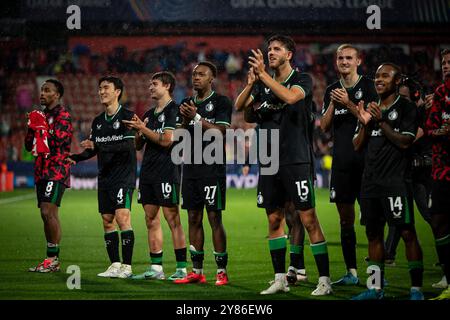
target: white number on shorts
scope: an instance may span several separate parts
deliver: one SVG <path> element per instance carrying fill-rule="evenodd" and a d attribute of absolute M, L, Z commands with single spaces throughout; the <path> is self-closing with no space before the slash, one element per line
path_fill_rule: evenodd
<path fill-rule="evenodd" d="M 172 190 L 172 186 L 168 183 L 161 183 L 162 191 L 163 194 L 170 194 Z"/>
<path fill-rule="evenodd" d="M 117 196 L 117 202 L 120 203 L 118 204 L 123 203 L 123 188 L 120 188 L 118 193 Z"/>
<path fill-rule="evenodd" d="M 217 186 L 205 186 L 204 190 L 206 193 L 206 200 L 213 200 L 215 197 L 216 190 Z"/>
<path fill-rule="evenodd" d="M 403 206 L 401 197 L 395 197 L 395 199 L 394 201 L 394 197 L 388 197 L 390 204 L 390 209 L 391 211 L 395 217 L 399 217 L 401 216 L 402 208 Z M 398 212 L 396 212 L 396 207 L 398 210 Z"/>
<path fill-rule="evenodd" d="M 49 193 L 52 191 L 53 185 L 53 181 L 49 181 L 46 187 L 46 192 Z"/>
<path fill-rule="evenodd" d="M 297 187 L 297 191 L 301 201 L 306 201 L 309 193 L 308 182 L 308 180 L 304 180 L 300 181 L 296 181 L 295 183 Z"/>

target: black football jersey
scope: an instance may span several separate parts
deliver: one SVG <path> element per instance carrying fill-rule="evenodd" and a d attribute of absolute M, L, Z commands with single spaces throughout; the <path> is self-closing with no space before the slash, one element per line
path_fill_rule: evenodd
<path fill-rule="evenodd" d="M 134 143 L 134 139 L 135 135 L 133 130 L 127 129 L 122 120 L 129 120 L 133 117 L 134 113 L 124 108 L 120 105 L 118 111 L 114 115 L 110 117 L 104 112 L 95 118 L 92 124 L 90 140 L 94 142 L 98 151 L 97 156 L 99 174 L 98 175 L 98 189 L 104 189 L 117 188 L 117 186 L 121 186 L 129 188 L 134 188 L 136 183 L 136 153 Z"/>
<path fill-rule="evenodd" d="M 364 155 L 360 152 L 355 152 L 352 141 L 357 125 L 357 119 L 346 107 L 341 104 L 334 102 L 334 113 L 332 125 L 333 143 L 333 158 L 332 167 L 336 170 L 351 170 L 357 166 L 362 166 L 364 159 Z M 364 76 L 360 76 L 355 85 L 349 88 L 345 88 L 342 79 L 327 87 L 323 100 L 324 104 L 322 110 L 323 115 L 328 108 L 331 100 L 331 91 L 340 88 L 346 89 L 350 100 L 357 106 L 362 99 L 366 106 L 369 102 L 378 101 L 378 97 L 375 88 L 374 82 Z"/>
<path fill-rule="evenodd" d="M 366 198 L 374 197 L 397 196 L 406 196 L 406 187 L 405 180 L 409 174 L 408 170 L 411 159 L 411 154 L 409 149 L 402 149 L 398 147 L 387 138 L 377 124 L 371 122 L 369 125 L 369 138 L 367 146 L 361 189 L 361 197 Z M 398 96 L 392 105 L 383 111 L 383 120 L 388 123 L 392 129 L 399 133 L 415 137 L 417 130 L 417 107 L 412 103 L 405 99 Z"/>
<path fill-rule="evenodd" d="M 171 148 L 165 148 L 151 141 L 143 136 L 146 145 L 140 173 L 140 183 L 158 183 L 162 182 L 179 183 L 179 175 L 177 167 L 171 160 Z M 178 106 L 175 102 L 170 101 L 161 112 L 157 113 L 156 108 L 152 108 L 144 114 L 144 120 L 148 118 L 147 128 L 158 133 L 164 133 L 165 130 L 174 130 L 176 127 L 176 119 L 178 111 Z"/>
<path fill-rule="evenodd" d="M 202 156 L 201 163 L 197 164 L 194 163 L 194 155 L 201 153 L 214 141 L 204 141 L 195 143 L 195 139 L 203 139 L 194 135 L 194 121 L 192 120 L 189 124 L 187 130 L 189 131 L 191 138 L 191 148 L 190 161 L 186 161 L 186 157 L 190 155 L 184 155 L 185 159 L 183 166 L 183 179 L 194 179 L 210 177 L 226 177 L 226 172 L 225 135 L 223 135 L 223 158 L 221 163 L 206 164 Z M 202 100 L 198 100 L 197 97 L 191 97 L 184 99 L 182 103 L 192 100 L 197 108 L 197 113 L 205 120 L 214 124 L 224 125 L 228 127 L 231 123 L 232 105 L 230 99 L 213 91 L 208 97 Z M 182 117 L 180 113 L 178 113 L 177 122 L 178 126 L 182 123 Z M 214 157 L 215 153 L 213 151 L 212 156 Z M 201 146 L 201 150 L 197 147 L 197 146 Z"/>
<path fill-rule="evenodd" d="M 305 92 L 305 98 L 291 105 L 286 103 L 280 99 L 267 87 L 261 82 L 256 83 L 252 93 L 252 97 L 255 103 L 260 103 L 255 111 L 260 129 L 268 130 L 267 149 L 270 153 L 273 144 L 279 144 L 279 162 L 280 166 L 284 165 L 302 163 L 313 163 L 312 136 L 312 126 L 313 122 L 312 105 L 312 79 L 310 75 L 293 70 L 289 76 L 281 84 L 289 89 L 296 86 Z M 270 136 L 270 130 L 279 130 L 279 141 L 271 141 Z M 258 139 L 262 138 L 259 129 L 258 134 Z"/>

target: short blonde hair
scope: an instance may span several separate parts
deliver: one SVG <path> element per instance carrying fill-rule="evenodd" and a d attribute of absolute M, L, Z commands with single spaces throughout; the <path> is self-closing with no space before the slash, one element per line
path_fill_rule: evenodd
<path fill-rule="evenodd" d="M 356 51 L 357 57 L 358 58 L 360 58 L 360 52 L 359 48 L 358 48 L 351 44 L 342 44 L 337 48 L 336 53 L 337 54 L 341 51 L 345 49 L 352 49 Z"/>

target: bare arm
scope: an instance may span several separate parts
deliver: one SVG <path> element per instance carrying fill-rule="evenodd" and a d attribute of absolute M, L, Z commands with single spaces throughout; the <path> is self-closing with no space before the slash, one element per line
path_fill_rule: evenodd
<path fill-rule="evenodd" d="M 369 106 L 369 112 L 372 116 L 372 119 L 376 122 L 378 122 L 380 128 L 388 140 L 401 149 L 405 149 L 411 146 L 415 138 L 415 134 L 405 134 L 394 131 L 392 127 L 386 122 L 382 118 L 382 114 L 380 106 L 372 102 Z"/>
<path fill-rule="evenodd" d="M 326 132 L 330 130 L 334 116 L 334 110 L 335 110 L 333 101 L 330 101 L 328 108 L 324 114 L 323 115 L 320 121 L 320 127 L 323 132 Z"/>
<path fill-rule="evenodd" d="M 370 131 L 368 127 L 364 125 L 360 124 L 360 127 L 356 135 L 354 136 L 353 141 L 354 149 L 355 151 L 359 151 L 363 149 L 367 142 L 369 137 L 369 133 Z"/>
<path fill-rule="evenodd" d="M 383 133 L 393 144 L 402 149 L 405 149 L 411 146 L 414 141 L 415 137 L 411 135 L 404 134 L 396 132 L 392 128 L 388 123 L 384 122 L 380 122 L 379 125 L 383 132 Z"/>
<path fill-rule="evenodd" d="M 245 108 L 251 104 L 252 104 L 253 100 L 251 96 L 251 93 L 253 89 L 256 79 L 256 77 L 253 70 L 253 67 L 251 67 L 248 72 L 247 79 L 247 84 L 244 89 L 238 96 L 235 101 L 235 107 L 237 111 L 239 111 Z"/>
<path fill-rule="evenodd" d="M 196 117 L 197 113 L 196 111 L 197 109 L 193 102 L 189 100 L 189 103 L 183 103 L 180 107 L 180 112 L 183 117 L 183 121 L 182 125 L 183 127 L 187 127 L 191 120 L 192 120 L 196 121 L 193 119 Z M 216 129 L 220 131 L 224 134 L 226 130 L 227 126 L 220 124 L 213 124 L 201 117 L 198 122 L 201 122 L 203 130 L 214 129 Z"/>

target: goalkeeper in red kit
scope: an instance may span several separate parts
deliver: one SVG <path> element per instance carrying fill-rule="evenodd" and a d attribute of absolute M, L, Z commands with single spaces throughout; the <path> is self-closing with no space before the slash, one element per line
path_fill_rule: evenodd
<path fill-rule="evenodd" d="M 35 158 L 34 174 L 38 205 L 44 225 L 44 229 L 47 245 L 46 258 L 36 266 L 29 269 L 30 272 L 46 273 L 59 271 L 60 267 L 59 256 L 59 246 L 61 238 L 61 228 L 58 216 L 58 211 L 65 188 L 70 186 L 70 163 L 65 160 L 69 156 L 73 129 L 69 112 L 59 103 L 64 93 L 64 88 L 60 82 L 50 78 L 42 85 L 40 93 L 40 104 L 45 107 L 43 111 L 32 111 L 28 116 L 28 130 L 25 140 L 25 146 L 28 151 L 32 151 Z"/>

